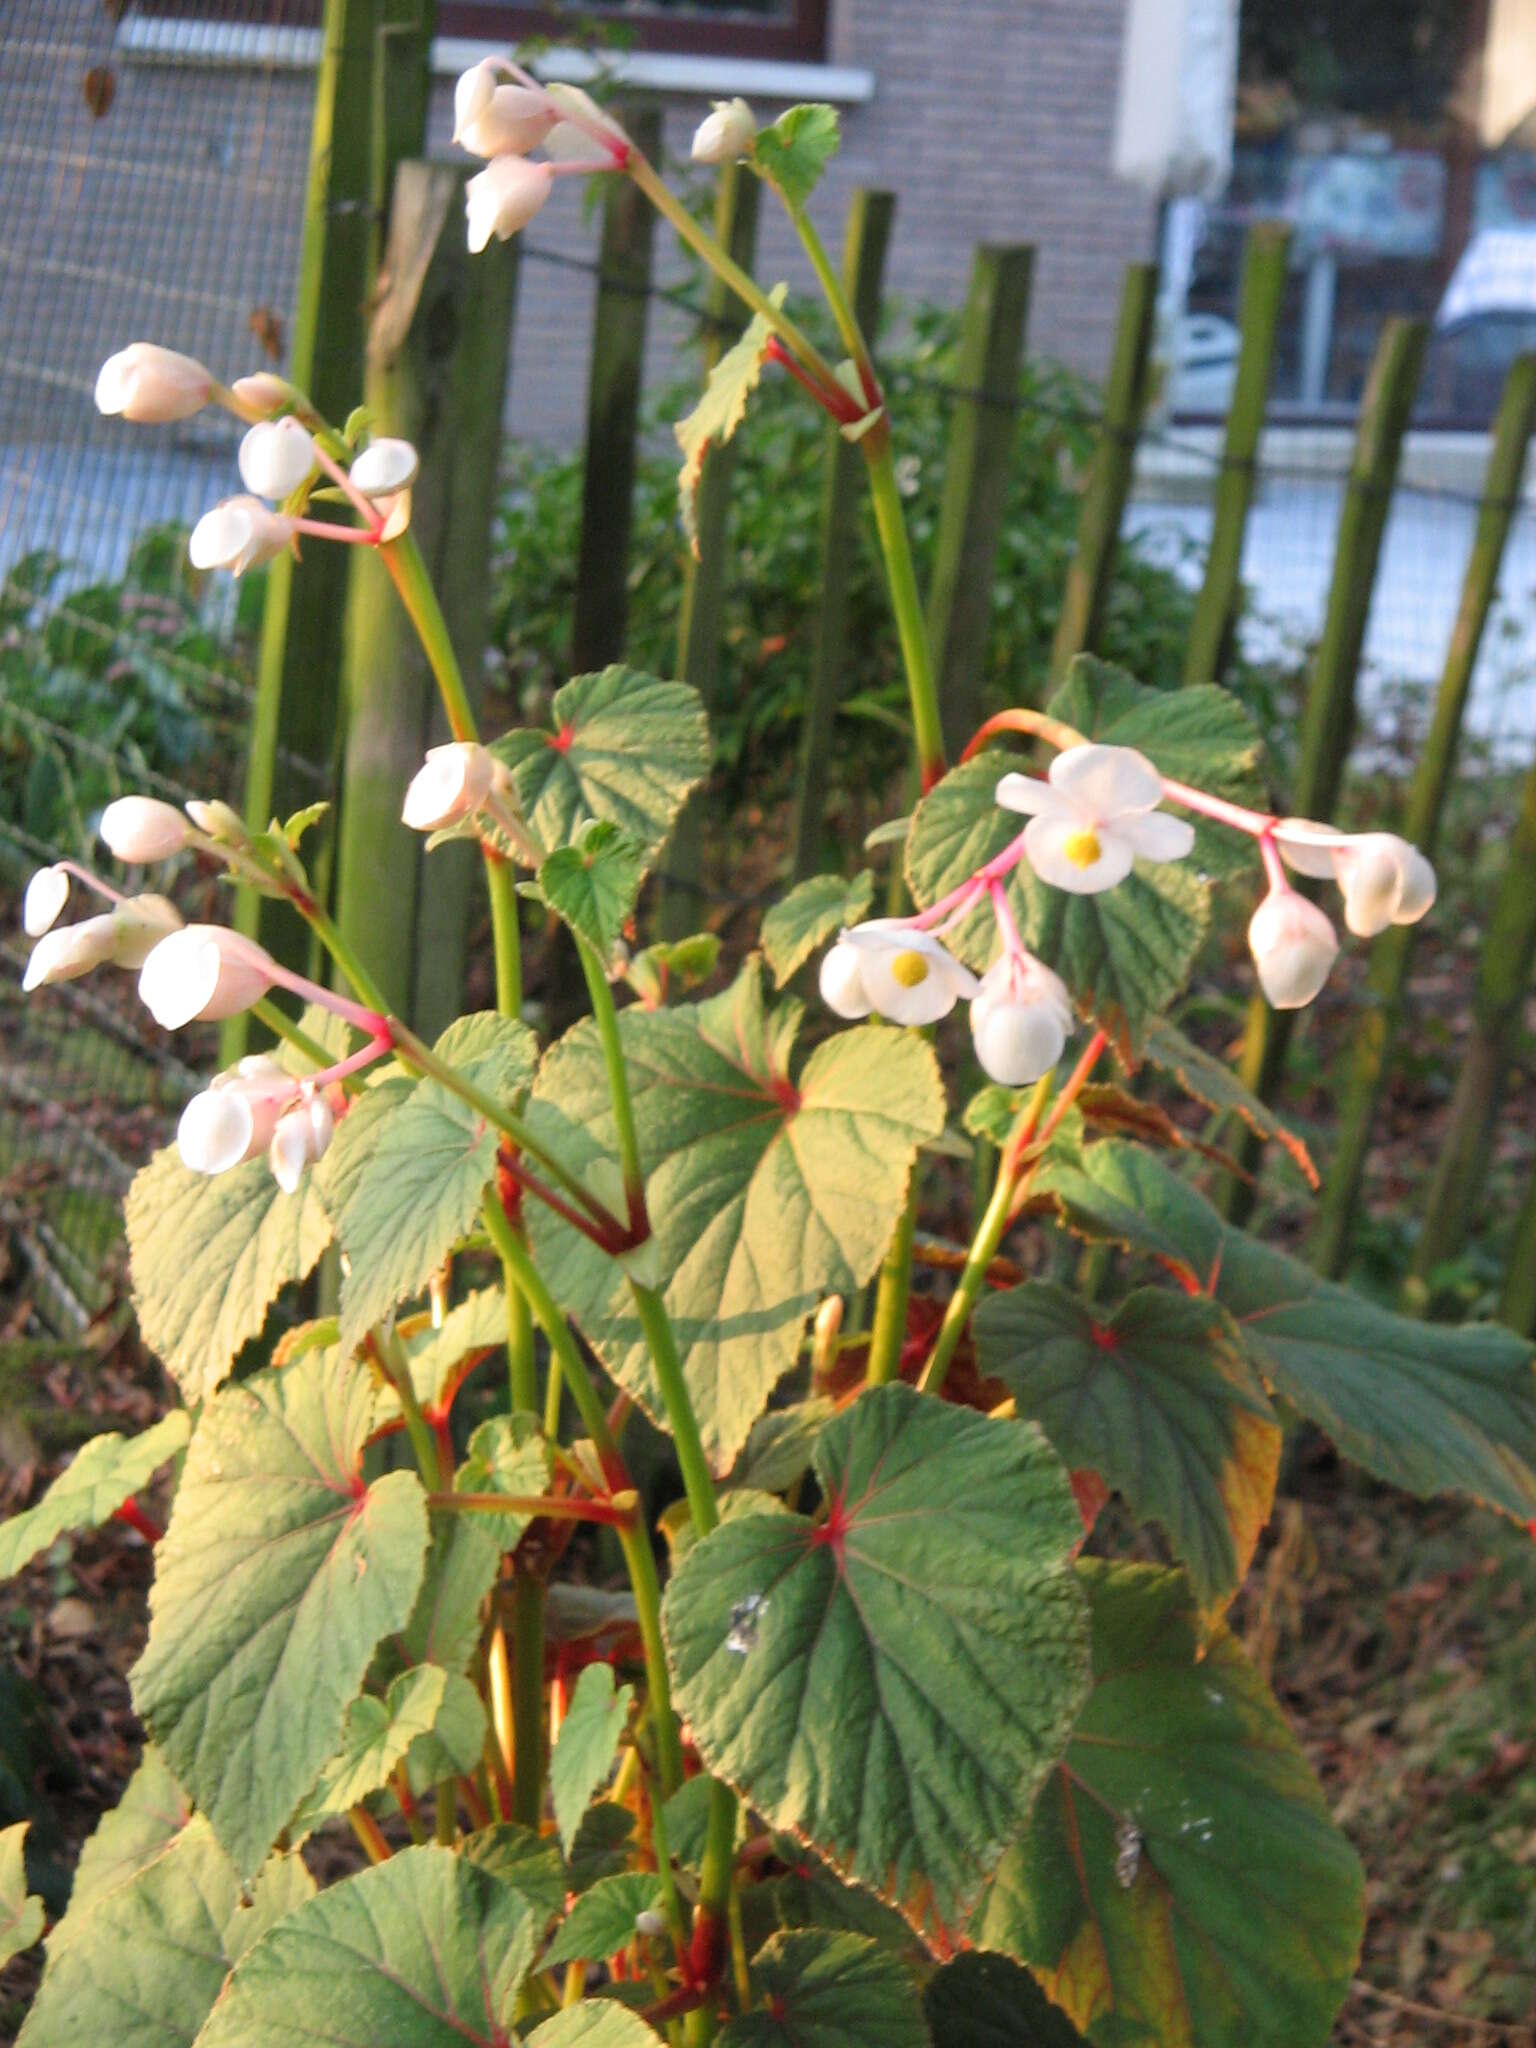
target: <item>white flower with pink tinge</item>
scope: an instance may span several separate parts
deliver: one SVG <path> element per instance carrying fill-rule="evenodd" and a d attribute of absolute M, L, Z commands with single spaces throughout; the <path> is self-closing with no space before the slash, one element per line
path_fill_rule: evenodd
<path fill-rule="evenodd" d="M 1321 991 L 1339 949 L 1338 938 L 1328 917 L 1314 904 L 1284 883 L 1273 887 L 1254 912 L 1248 928 L 1249 944 L 1265 998 L 1276 1009 L 1297 1009 L 1309 1005 Z"/>
<path fill-rule="evenodd" d="M 1004 807 L 1031 816 L 1023 835 L 1024 851 L 1034 871 L 1047 884 L 1074 894 L 1096 894 L 1125 880 L 1137 858 L 1164 863 L 1185 857 L 1194 845 L 1194 829 L 1188 822 L 1156 809 L 1164 794 L 1162 776 L 1140 752 L 1125 747 L 1087 743 L 1058 753 L 1044 779 L 1010 772 L 997 784 L 996 801 Z"/>
<path fill-rule="evenodd" d="M 977 1059 L 991 1080 L 1012 1087 L 1034 1082 L 1058 1064 L 1074 1022 L 1071 998 L 1057 974 L 1026 952 L 1009 951 L 988 969 L 971 1004 L 970 1022 Z"/>
<path fill-rule="evenodd" d="M 980 986 L 976 977 L 946 950 L 938 939 L 900 919 L 874 919 L 846 930 L 824 958 L 820 973 L 820 994 L 837 1015 L 853 1020 L 875 1013 L 903 1025 L 929 1025 L 948 1015 L 959 999 L 974 997 Z"/>
<path fill-rule="evenodd" d="M 1336 880 L 1344 896 L 1346 925 L 1354 935 L 1367 938 L 1376 936 L 1391 924 L 1412 924 L 1426 915 L 1436 899 L 1437 883 L 1433 866 L 1417 848 L 1393 833 L 1345 834 L 1325 824 L 1298 818 L 1285 818 L 1273 830 L 1273 840 L 1285 862 L 1299 874 Z"/>

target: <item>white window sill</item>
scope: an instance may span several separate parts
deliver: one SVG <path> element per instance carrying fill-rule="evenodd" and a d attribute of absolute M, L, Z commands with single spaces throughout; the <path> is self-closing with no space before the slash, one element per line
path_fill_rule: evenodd
<path fill-rule="evenodd" d="M 812 99 L 850 104 L 867 103 L 874 95 L 874 74 L 862 68 L 780 60 L 636 52 L 599 60 L 586 51 L 556 47 L 541 54 L 531 67 L 546 80 L 584 84 L 603 74 L 624 85 L 660 92 L 723 96 L 739 94 L 766 102 Z M 125 60 L 219 67 L 255 67 L 299 71 L 312 70 L 320 60 L 320 30 L 186 19 L 153 19 L 130 15 L 117 29 L 116 50 Z M 453 77 L 485 56 L 503 54 L 506 46 L 478 39 L 439 36 L 432 44 L 431 61 L 434 73 Z"/>

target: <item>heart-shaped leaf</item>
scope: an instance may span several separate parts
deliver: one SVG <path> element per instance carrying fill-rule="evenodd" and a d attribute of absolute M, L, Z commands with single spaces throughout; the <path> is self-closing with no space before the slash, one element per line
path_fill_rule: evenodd
<path fill-rule="evenodd" d="M 13 1576 L 65 1531 L 100 1526 L 188 1442 L 191 1421 L 185 1410 L 173 1410 L 148 1429 L 129 1439 L 113 1432 L 89 1440 L 33 1507 L 0 1524 L 0 1581 Z"/>
<path fill-rule="evenodd" d="M 978 1945 L 1002 1950 L 1033 1966 L 1050 1996 L 1091 2039 L 1110 2045 L 1142 2040 L 1169 2048 L 1322 2048 L 1352 1975 L 1363 1930 L 1363 1873 L 1273 1700 L 1225 1628 L 1219 1624 L 1202 1657 L 1197 1616 L 1180 1574 L 1089 1560 L 1081 1568 L 1093 1615 L 1093 1688 L 1061 1765 L 1048 1780 L 1026 1830 L 1010 1849 L 971 1928 Z"/>
<path fill-rule="evenodd" d="M 611 820 L 633 835 L 644 847 L 647 866 L 655 859 L 688 792 L 708 772 L 708 729 L 699 694 L 690 686 L 614 665 L 576 678 L 557 691 L 552 703 L 553 732 L 517 729 L 496 742 L 492 749 L 509 767 L 516 804 L 544 855 L 570 843 L 578 826 L 587 819 Z"/>
<path fill-rule="evenodd" d="M 662 2039 L 640 2016 L 611 1999 L 586 1999 L 544 2021 L 527 2038 L 528 2048 L 656 2048 Z"/>
<path fill-rule="evenodd" d="M 761 175 L 778 189 L 792 212 L 803 208 L 840 143 L 840 125 L 836 108 L 826 103 L 803 103 L 788 108 L 773 125 L 760 130 L 754 140 L 752 161 Z"/>
<path fill-rule="evenodd" d="M 1397 1315 L 1318 1275 L 1298 1260 L 1226 1224 L 1200 1194 L 1142 1148 L 1108 1140 L 1085 1148 L 1078 1160 L 1053 1156 L 1038 1173 L 1036 1188 L 1057 1200 L 1073 1226 L 1147 1252 L 1228 1310 L 1251 1362 L 1271 1388 L 1328 1432 L 1341 1452 L 1380 1477 L 1421 1496 L 1460 1490 L 1524 1521 L 1536 1516 L 1536 1362 L 1530 1345 L 1500 1324 L 1474 1324 L 1451 1328 Z"/>
<path fill-rule="evenodd" d="M 708 1769 L 737 1786 L 771 1824 L 806 1838 L 839 1872 L 899 1906 L 920 1932 L 953 1930 L 1006 1846 L 1025 1823 L 1036 1787 L 1062 1750 L 1086 1681 L 1085 1626 L 1069 1559 L 1083 1532 L 1064 1469 L 1035 1428 L 954 1409 L 896 1383 L 868 1391 L 820 1433 L 814 1465 L 829 1511 L 820 1524 L 788 1513 L 727 1523 L 697 1544 L 673 1576 L 663 1614 L 678 1703 Z"/>
<path fill-rule="evenodd" d="M 201 2038 L 199 2048 L 267 2048 L 290 2037 L 299 2014 L 305 2042 L 355 2048 L 359 2042 L 410 2044 L 410 2048 L 503 2048 L 512 2038 L 517 1994 L 533 1960 L 540 1922 L 525 1896 L 467 1858 L 434 1844 L 407 1849 L 316 1896 L 266 1935 L 241 1961 Z"/>
<path fill-rule="evenodd" d="M 435 1725 L 451 1677 L 443 1668 L 425 1663 L 408 1669 L 392 1682 L 386 1699 L 367 1694 L 354 1701 L 347 1717 L 344 1741 L 340 1753 L 328 1762 L 286 1831 L 290 1840 L 298 1841 L 328 1817 L 347 1811 L 384 1786 L 418 1738 L 428 1735 Z"/>
<path fill-rule="evenodd" d="M 924 1991 L 924 2009 L 935 2048 L 1082 2048 L 1082 2037 L 1063 2012 L 1046 1998 L 1031 1973 L 1002 1954 L 973 1951 L 959 1955 L 933 1973 Z"/>
<path fill-rule="evenodd" d="M 551 1793 L 562 1844 L 569 1856 L 579 1823 L 595 1791 L 607 1780 L 627 1721 L 634 1689 L 627 1685 L 615 1687 L 612 1668 L 605 1663 L 592 1663 L 581 1671 L 550 1760 Z"/>
<path fill-rule="evenodd" d="M 255 1159 L 213 1178 L 187 1169 L 174 1145 L 163 1149 L 136 1175 L 127 1195 L 125 1217 L 135 1302 L 144 1340 L 166 1365 L 189 1406 L 205 1400 L 224 1379 L 243 1345 L 262 1330 L 269 1310 L 284 1286 L 306 1278 L 329 1241 L 332 1227 L 312 1176 L 307 1176 L 293 1196 L 281 1192 L 265 1159 Z"/>
<path fill-rule="evenodd" d="M 582 831 L 576 844 L 556 848 L 538 869 L 538 886 L 548 906 L 606 962 L 612 954 L 635 907 L 645 863 L 645 849 L 637 838 L 611 820 L 598 820 Z"/>
<path fill-rule="evenodd" d="M 853 1934 L 800 1930 L 775 1933 L 752 1960 L 752 1983 L 765 2002 L 730 2020 L 719 2035 L 721 2048 L 930 2048 L 930 2038 L 915 1980 L 898 1959 L 872 1941 Z"/>
<path fill-rule="evenodd" d="M 791 1059 L 800 1006 L 764 1009 L 760 965 L 753 961 L 730 990 L 699 1004 L 667 1011 L 625 1010 L 619 1018 L 664 1292 L 706 1449 L 719 1470 L 730 1466 L 776 1383 L 794 1362 L 805 1320 L 828 1293 L 852 1293 L 873 1277 L 899 1218 L 917 1149 L 943 1128 L 943 1092 L 931 1048 L 915 1035 L 876 1024 L 842 1032 L 820 1044 L 802 1065 Z M 542 1273 L 611 1372 L 660 1421 L 665 1417 L 624 1270 L 548 1210 L 534 1203 L 528 1210 L 529 1233 Z M 607 1076 L 596 1028 L 588 1021 L 569 1033 L 545 1056 L 530 1116 L 558 1156 L 579 1169 L 616 1151 Z"/>
<path fill-rule="evenodd" d="M 1110 1315 L 1052 1283 L 1036 1282 L 985 1298 L 972 1319 L 981 1373 L 1004 1382 L 1022 1414 L 1037 1421 L 1069 1467 L 1091 1469 L 1125 1495 L 1136 1515 L 1162 1524 L 1175 1555 L 1186 1564 L 1203 1610 L 1225 1605 L 1244 1577 L 1272 1504 L 1283 1435 L 1227 1313 L 1216 1301 L 1149 1288 L 1136 1291 Z"/>
<path fill-rule="evenodd" d="M 637 1915 L 658 1909 L 662 1898 L 661 1878 L 654 1872 L 626 1871 L 600 1879 L 580 1897 L 562 1923 L 541 1963 L 548 1969 L 579 1961 L 600 1962 L 626 1947 L 635 1939 Z"/>
<path fill-rule="evenodd" d="M 88 1907 L 153 1861 L 187 1827 L 192 1807 L 152 1743 L 146 1749 L 117 1806 L 105 1813 L 82 1849 L 71 1890 L 68 1911 L 50 1939 L 55 1948 L 64 1929 L 83 1916 Z"/>
<path fill-rule="evenodd" d="M 335 1350 L 314 1353 L 280 1373 L 266 1371 L 220 1393 L 207 1405 L 194 1436 L 158 1562 L 147 1648 L 133 1675 L 133 1697 L 173 1772 L 211 1822 L 242 1873 L 252 1873 L 340 1743 L 345 1719 L 379 1641 L 408 1620 L 422 1580 L 427 1531 L 425 1499 L 415 1474 L 399 1470 L 365 1484 L 362 1452 L 374 1418 L 370 1378 Z"/>

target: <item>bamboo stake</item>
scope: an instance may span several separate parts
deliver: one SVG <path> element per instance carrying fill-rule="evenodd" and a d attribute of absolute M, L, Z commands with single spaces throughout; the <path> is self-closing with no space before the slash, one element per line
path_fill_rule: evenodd
<path fill-rule="evenodd" d="M 1256 477 L 1256 463 L 1270 383 L 1278 318 L 1285 286 L 1291 229 L 1282 222 L 1263 222 L 1251 229 L 1246 241 L 1239 317 L 1241 344 L 1213 510 L 1213 523 L 1205 576 L 1191 620 L 1182 678 L 1186 684 L 1220 680 L 1228 662 L 1239 594 L 1244 535 Z"/>
<path fill-rule="evenodd" d="M 1424 321 L 1394 318 L 1383 327 L 1362 402 L 1352 463 L 1341 513 L 1325 624 L 1313 665 L 1303 719 L 1301 757 L 1294 796 L 1297 813 L 1326 820 L 1335 808 L 1355 720 L 1355 686 L 1381 547 L 1404 436 L 1418 380 L 1427 330 Z M 1271 1099 L 1284 1065 L 1296 1012 L 1274 1012 L 1257 993 L 1249 1007 L 1240 1071 L 1244 1083 L 1263 1100 Z M 1256 1181 L 1233 1179 L 1227 1197 L 1227 1215 L 1239 1223 L 1253 1211 Z M 1233 1148 L 1244 1171 L 1255 1177 L 1263 1142 L 1244 1127 Z"/>
<path fill-rule="evenodd" d="M 1028 308 L 1034 252 L 1028 245 L 980 246 L 975 252 L 954 378 L 964 395 L 956 401 L 945 460 L 944 487 L 936 536 L 926 622 L 949 753 L 958 756 L 982 717 L 982 688 L 996 552 L 1002 526 L 1019 391 L 1019 366 Z"/>
<path fill-rule="evenodd" d="M 1083 492 L 1075 552 L 1068 573 L 1050 664 L 1051 679 L 1060 681 L 1076 654 L 1097 650 L 1118 548 L 1120 528 L 1133 474 L 1136 446 L 1151 393 L 1150 363 L 1159 275 L 1155 262 L 1130 265 L 1126 271 L 1100 434 Z"/>
<path fill-rule="evenodd" d="M 1536 355 L 1525 355 L 1511 367 L 1498 410 L 1474 540 L 1430 726 L 1417 765 L 1406 808 L 1403 833 L 1428 855 L 1433 856 L 1470 688 L 1520 490 L 1536 413 Z M 1398 1027 L 1418 926 L 1393 926 L 1379 937 L 1370 955 L 1365 1003 L 1354 1039 L 1336 1139 L 1309 1246 L 1310 1255 L 1322 1273 L 1337 1275 L 1346 1261 L 1371 1131 Z"/>
<path fill-rule="evenodd" d="M 823 816 L 834 727 L 844 679 L 852 559 L 856 543 L 856 520 L 864 464 L 860 454 L 829 425 L 821 518 L 822 589 L 804 723 L 792 838 L 794 879 L 800 880 L 817 871 L 821 864 Z M 862 332 L 872 339 L 878 326 L 885 262 L 896 202 L 891 192 L 859 189 L 851 197 L 844 240 L 843 284 Z"/>

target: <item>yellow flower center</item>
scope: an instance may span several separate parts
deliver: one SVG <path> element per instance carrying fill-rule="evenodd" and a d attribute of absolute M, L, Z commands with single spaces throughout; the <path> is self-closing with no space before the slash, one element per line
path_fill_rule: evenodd
<path fill-rule="evenodd" d="M 929 976 L 930 964 L 923 954 L 914 950 L 905 950 L 896 954 L 890 962 L 892 975 L 903 988 L 913 989 L 921 985 Z"/>
<path fill-rule="evenodd" d="M 1100 860 L 1102 852 L 1100 841 L 1092 829 L 1083 829 L 1069 835 L 1062 843 L 1062 851 L 1069 862 L 1082 869 L 1087 869 Z"/>

